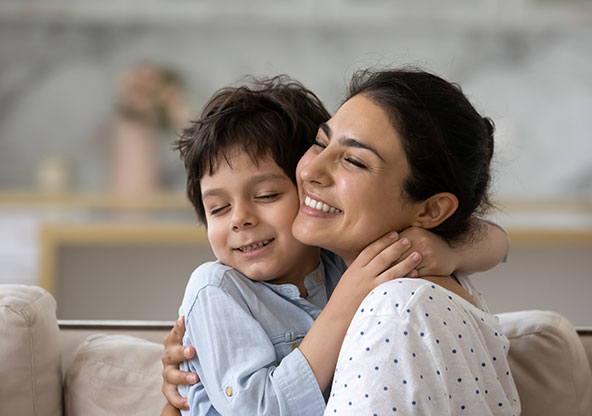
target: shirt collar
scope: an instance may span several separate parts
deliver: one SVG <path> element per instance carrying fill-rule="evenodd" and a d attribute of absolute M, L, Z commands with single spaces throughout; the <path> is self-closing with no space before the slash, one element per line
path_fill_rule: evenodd
<path fill-rule="evenodd" d="M 309 295 L 307 299 L 314 303 L 313 299 L 315 298 L 320 289 L 324 289 L 325 274 L 323 261 L 320 258 L 318 267 L 307 275 L 304 280 L 304 285 Z M 293 284 L 274 284 L 266 282 L 262 282 L 275 292 L 284 297 L 291 299 L 300 298 L 300 292 L 297 286 Z"/>

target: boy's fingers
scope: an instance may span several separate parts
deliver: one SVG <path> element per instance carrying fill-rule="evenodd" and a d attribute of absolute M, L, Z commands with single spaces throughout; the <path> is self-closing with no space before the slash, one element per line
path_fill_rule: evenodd
<path fill-rule="evenodd" d="M 360 266 L 364 266 L 368 265 L 371 261 L 388 247 L 398 240 L 399 235 L 395 232 L 390 232 L 377 240 L 368 245 L 365 249 L 361 252 L 356 261 L 360 261 Z"/>
<path fill-rule="evenodd" d="M 375 274 L 378 275 L 395 265 L 400 263 L 399 260 L 405 252 L 407 252 L 411 247 L 411 243 L 407 238 L 403 238 L 386 247 L 372 259 L 368 265 Z M 405 274 L 403 274 L 398 277 L 402 277 Z"/>
<path fill-rule="evenodd" d="M 186 399 L 179 395 L 178 391 L 174 385 L 163 385 L 162 391 L 168 402 L 178 409 L 190 410 Z"/>
<path fill-rule="evenodd" d="M 418 252 L 414 252 L 401 262 L 396 264 L 384 271 L 378 278 L 383 282 L 388 281 L 405 276 L 408 274 L 413 274 L 415 269 L 421 260 L 421 256 Z"/>

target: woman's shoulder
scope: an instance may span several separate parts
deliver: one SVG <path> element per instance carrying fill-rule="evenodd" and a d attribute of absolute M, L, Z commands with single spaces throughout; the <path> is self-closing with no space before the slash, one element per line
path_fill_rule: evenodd
<path fill-rule="evenodd" d="M 454 293 L 431 281 L 419 278 L 399 278 L 382 284 L 373 290 L 364 300 L 358 313 L 368 312 L 375 314 L 396 314 L 405 319 L 418 317 L 422 319 L 432 311 L 438 311 L 443 308 L 453 308 L 467 311 L 473 308 L 480 310 Z"/>
<path fill-rule="evenodd" d="M 359 314 L 389 315 L 395 314 L 405 318 L 409 317 L 412 311 L 409 306 L 413 299 L 421 296 L 421 292 L 431 285 L 431 282 L 421 279 L 401 278 L 386 282 L 376 287 L 363 301 L 358 311 Z"/>

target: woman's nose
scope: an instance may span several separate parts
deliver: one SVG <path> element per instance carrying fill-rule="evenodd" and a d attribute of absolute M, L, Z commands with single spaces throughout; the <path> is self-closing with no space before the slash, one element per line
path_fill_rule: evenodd
<path fill-rule="evenodd" d="M 321 154 L 306 156 L 302 161 L 300 171 L 300 178 L 305 182 L 313 183 L 324 186 L 329 184 L 330 180 L 330 172 L 329 160 Z"/>

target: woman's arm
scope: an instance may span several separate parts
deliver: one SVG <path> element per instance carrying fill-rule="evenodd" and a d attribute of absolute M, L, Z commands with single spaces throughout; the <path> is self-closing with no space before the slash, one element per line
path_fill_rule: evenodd
<path fill-rule="evenodd" d="M 400 235 L 412 241 L 415 249 L 422 254 L 423 260 L 417 269 L 420 277 L 425 276 L 448 276 L 454 273 L 471 273 L 489 270 L 504 260 L 509 251 L 510 243 L 507 233 L 500 227 L 487 221 L 476 219 L 478 230 L 474 239 L 466 243 L 452 247 L 442 238 L 426 229 L 415 227 L 411 227 L 403 231 Z"/>
<path fill-rule="evenodd" d="M 171 404 L 167 402 L 164 407 L 161 413 L 161 416 L 181 416 L 181 412 L 175 407 Z"/>

